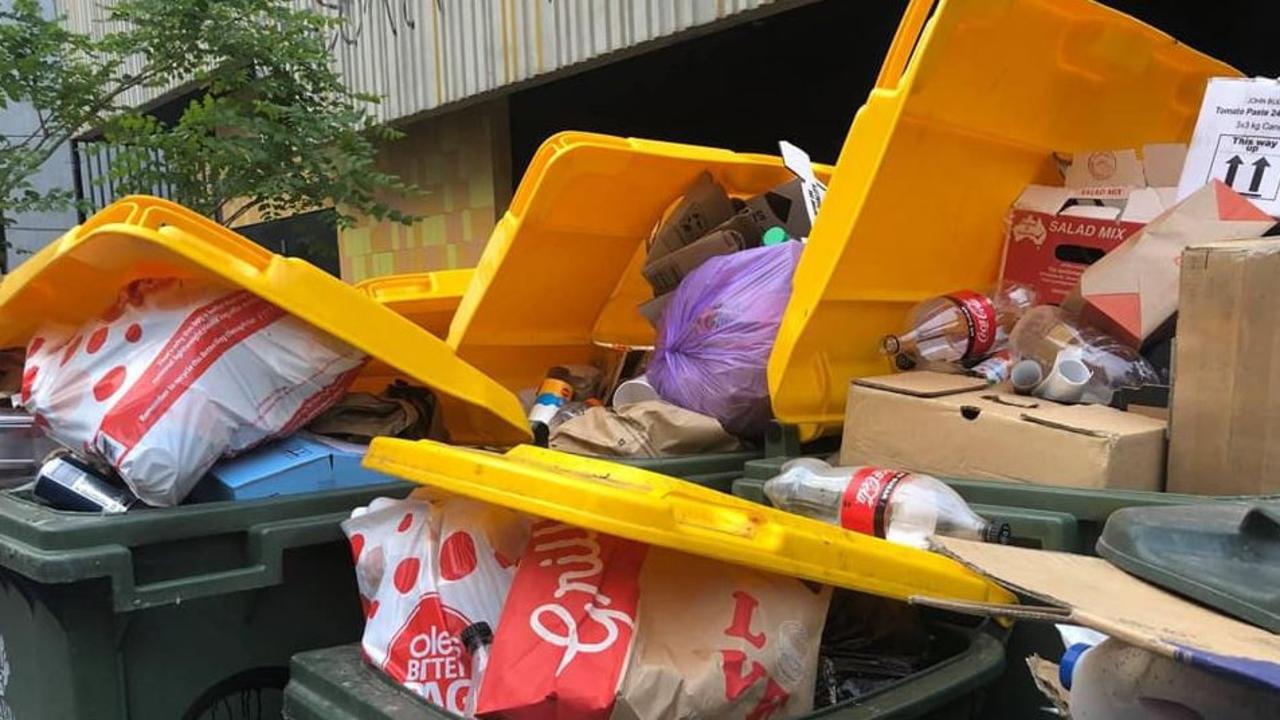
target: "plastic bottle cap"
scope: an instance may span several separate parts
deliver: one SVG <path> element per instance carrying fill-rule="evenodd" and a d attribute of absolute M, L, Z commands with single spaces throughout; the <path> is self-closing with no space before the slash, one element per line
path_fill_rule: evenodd
<path fill-rule="evenodd" d="M 1078 643 L 1072 645 L 1065 650 L 1060 660 L 1059 667 L 1059 679 L 1060 683 L 1065 689 L 1070 690 L 1072 686 L 1072 681 L 1075 665 L 1084 654 L 1094 646 L 1083 643 Z"/>
<path fill-rule="evenodd" d="M 881 341 L 881 349 L 884 354 L 889 355 L 897 355 L 901 349 L 901 343 L 898 336 L 890 334 L 883 337 Z"/>
<path fill-rule="evenodd" d="M 490 645 L 493 641 L 493 633 L 487 622 L 482 621 L 470 625 L 465 628 L 459 636 L 468 652 L 474 653 L 476 649 L 482 645 Z"/>
<path fill-rule="evenodd" d="M 545 422 L 535 421 L 530 424 L 535 446 L 545 448 L 549 446 L 549 442 L 550 428 Z"/>
<path fill-rule="evenodd" d="M 1012 533 L 1010 525 L 1006 522 L 991 522 L 984 528 L 984 542 L 993 543 L 1006 545 L 1010 543 Z"/>
<path fill-rule="evenodd" d="M 779 226 L 773 226 L 764 232 L 763 237 L 763 245 L 768 246 L 778 245 L 787 241 L 789 237 L 785 229 Z"/>

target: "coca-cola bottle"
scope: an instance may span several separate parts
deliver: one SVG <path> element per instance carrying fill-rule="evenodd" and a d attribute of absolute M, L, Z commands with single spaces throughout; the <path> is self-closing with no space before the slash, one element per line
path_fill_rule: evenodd
<path fill-rule="evenodd" d="M 892 356 L 904 356 L 912 362 L 906 364 L 951 363 L 972 363 L 980 360 L 1005 344 L 1009 332 L 1024 312 L 1035 303 L 1035 292 L 1031 287 L 1011 282 L 991 297 L 971 290 L 962 290 L 923 301 L 912 309 L 909 316 L 909 330 L 900 334 L 885 335 L 881 344 L 882 353 Z"/>
<path fill-rule="evenodd" d="M 785 463 L 779 474 L 765 483 L 764 492 L 774 506 L 784 510 L 907 546 L 928 548 L 929 536 L 941 535 L 965 539 L 1007 543 L 1010 532 L 1007 524 L 988 522 L 976 514 L 954 490 L 932 476 L 876 467 L 833 467 L 818 459 L 802 458 Z"/>

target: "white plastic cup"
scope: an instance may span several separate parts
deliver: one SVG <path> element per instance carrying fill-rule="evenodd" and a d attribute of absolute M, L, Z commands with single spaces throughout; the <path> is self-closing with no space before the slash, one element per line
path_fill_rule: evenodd
<path fill-rule="evenodd" d="M 1038 362 L 1034 360 L 1026 359 L 1015 364 L 1011 371 L 1011 381 L 1015 391 L 1020 394 L 1031 394 L 1036 387 L 1044 380 L 1043 372 Z"/>
<path fill-rule="evenodd" d="M 616 389 L 612 399 L 613 407 L 620 407 L 645 401 L 661 399 L 656 390 L 649 383 L 645 375 L 641 375 L 621 383 Z"/>
<path fill-rule="evenodd" d="M 1060 353 L 1053 368 L 1045 379 L 1035 390 L 1036 396 L 1063 403 L 1076 403 L 1080 402 L 1087 384 L 1092 377 L 1092 371 L 1075 355 L 1064 357 L 1065 353 Z"/>

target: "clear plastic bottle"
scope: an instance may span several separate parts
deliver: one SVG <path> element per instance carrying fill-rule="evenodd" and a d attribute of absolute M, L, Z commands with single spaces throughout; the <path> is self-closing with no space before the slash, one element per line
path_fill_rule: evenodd
<path fill-rule="evenodd" d="M 853 467 L 833 467 L 818 459 L 802 458 L 784 464 L 779 475 L 765 482 L 764 491 L 771 502 L 780 509 L 908 546 L 928 548 L 930 536 L 939 535 L 991 542 L 1008 542 L 1009 525 L 989 522 L 977 515 L 954 490 L 932 476 L 895 470 L 863 466 Z"/>
<path fill-rule="evenodd" d="M 474 718 L 477 706 L 480 687 L 489 660 L 489 647 L 493 641 L 493 634 L 492 630 L 487 622 L 480 622 L 467 626 L 459 636 L 471 659 L 469 676 L 471 684 L 465 705 L 464 718 Z"/>
<path fill-rule="evenodd" d="M 548 423 L 548 427 L 553 430 L 561 424 L 567 421 L 583 415 L 589 410 L 594 407 L 602 407 L 602 402 L 597 398 L 588 398 L 582 402 L 574 401 L 567 403 L 561 407 Z"/>
<path fill-rule="evenodd" d="M 528 416 L 536 444 L 544 447 L 548 444 L 550 430 L 554 425 L 554 419 L 564 406 L 574 400 L 583 401 L 598 394 L 598 389 L 603 375 L 598 369 L 590 366 L 572 365 L 551 367 L 537 390 L 534 403 Z"/>
<path fill-rule="evenodd" d="M 1010 282 L 991 297 L 971 290 L 963 290 L 926 300 L 912 308 L 909 318 L 909 330 L 903 333 L 887 335 L 882 339 L 881 352 L 891 356 L 904 355 L 917 364 L 926 362 L 943 363 L 970 363 L 979 361 L 1004 345 L 1009 332 L 1024 312 L 1035 304 L 1036 296 L 1032 287 Z"/>
<path fill-rule="evenodd" d="M 1110 402 L 1115 391 L 1123 387 L 1139 387 L 1146 384 L 1157 384 L 1161 381 L 1154 368 L 1136 351 L 1111 336 L 1081 323 L 1058 307 L 1045 305 L 1029 309 L 1017 323 L 1010 334 L 1010 343 L 1014 351 L 1024 359 L 1034 361 L 1040 366 L 1042 378 L 1048 379 L 1056 376 L 1055 371 L 1065 361 L 1082 363 L 1088 371 L 1077 397 L 1080 402 L 1105 404 Z"/>

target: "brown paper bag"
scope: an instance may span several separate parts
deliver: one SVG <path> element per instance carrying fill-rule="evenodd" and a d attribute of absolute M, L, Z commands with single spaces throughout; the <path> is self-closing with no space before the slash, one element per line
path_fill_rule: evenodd
<path fill-rule="evenodd" d="M 625 406 L 620 409 L 597 407 L 556 427 L 551 433 L 549 445 L 552 449 L 578 454 L 606 457 L 665 457 L 699 453 L 730 452 L 742 449 L 741 441 L 725 431 L 716 419 L 661 401 L 645 401 Z"/>
<path fill-rule="evenodd" d="M 674 720 L 686 718 L 790 718 L 811 712 L 819 647 L 832 589 L 813 587 L 795 579 L 651 547 L 640 578 L 641 596 L 632 653 L 610 720 Z"/>

